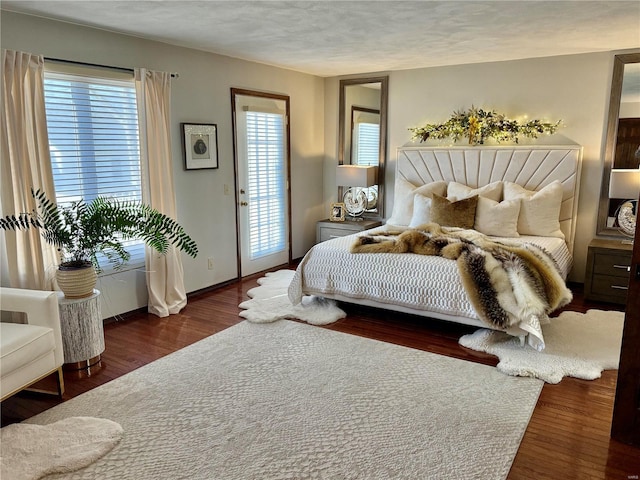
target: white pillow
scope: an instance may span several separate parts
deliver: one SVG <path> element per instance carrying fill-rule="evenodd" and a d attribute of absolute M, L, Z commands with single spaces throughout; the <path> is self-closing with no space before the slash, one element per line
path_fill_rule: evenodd
<path fill-rule="evenodd" d="M 563 193 L 563 187 L 561 182 L 556 180 L 538 191 L 530 191 L 517 184 L 510 182 L 504 182 L 504 200 L 511 200 L 519 199 L 521 204 L 518 222 L 518 230 L 519 234 L 565 238 L 560 228 L 559 218 Z"/>
<path fill-rule="evenodd" d="M 458 200 L 464 199 L 476 195 L 500 202 L 502 195 L 503 184 L 501 181 L 497 181 L 490 184 L 474 189 L 466 185 L 455 182 L 449 182 L 447 189 L 447 198 L 454 198 Z"/>
<path fill-rule="evenodd" d="M 485 197 L 479 196 L 476 211 L 474 229 L 486 235 L 505 237 L 520 237 L 517 228 L 521 202 L 519 200 L 506 200 L 502 202 L 498 202 Z"/>
<path fill-rule="evenodd" d="M 431 221 L 431 211 L 432 197 L 420 194 L 416 194 L 414 197 L 413 213 L 412 218 L 409 224 L 409 227 L 414 228 L 423 224 L 430 223 Z"/>
<path fill-rule="evenodd" d="M 396 179 L 395 184 L 393 209 L 391 217 L 385 223 L 389 225 L 407 227 L 410 223 L 413 215 L 414 197 L 417 194 L 430 197 L 434 192 L 440 195 L 445 195 L 447 185 L 445 181 L 434 182 L 420 186 L 419 187 L 404 179 Z"/>

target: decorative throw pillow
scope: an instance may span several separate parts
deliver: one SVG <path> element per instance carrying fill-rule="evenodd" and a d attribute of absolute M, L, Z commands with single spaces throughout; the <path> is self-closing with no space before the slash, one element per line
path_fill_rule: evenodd
<path fill-rule="evenodd" d="M 474 229 L 486 235 L 505 237 L 519 237 L 517 228 L 520 209 L 520 200 L 506 200 L 502 202 L 497 202 L 479 195 L 474 225 Z"/>
<path fill-rule="evenodd" d="M 402 179 L 396 179 L 395 184 L 393 210 L 390 218 L 385 223 L 389 225 L 407 227 L 410 223 L 413 215 L 414 197 L 417 193 L 428 197 L 435 193 L 441 195 L 445 195 L 447 183 L 443 181 L 429 183 L 421 186 L 417 186 L 406 180 Z"/>
<path fill-rule="evenodd" d="M 431 213 L 432 197 L 420 194 L 416 194 L 414 197 L 413 213 L 411 221 L 408 226 L 414 228 L 417 226 L 431 222 Z"/>
<path fill-rule="evenodd" d="M 442 226 L 451 227 L 458 227 L 466 229 L 470 229 L 474 227 L 476 209 L 478 201 L 478 197 L 474 196 L 464 199 L 452 202 L 446 198 L 436 194 L 432 195 L 431 221 Z"/>
<path fill-rule="evenodd" d="M 463 184 L 455 182 L 449 182 L 447 189 L 447 197 L 450 199 L 454 198 L 459 200 L 476 195 L 490 199 L 499 202 L 502 196 L 503 183 L 501 181 L 497 181 L 475 189 Z"/>
<path fill-rule="evenodd" d="M 532 235 L 565 238 L 560 226 L 559 219 L 563 194 L 562 182 L 556 180 L 538 191 L 530 191 L 517 184 L 510 182 L 504 182 L 504 200 L 520 200 L 521 204 L 518 222 L 518 232 L 522 235 Z"/>

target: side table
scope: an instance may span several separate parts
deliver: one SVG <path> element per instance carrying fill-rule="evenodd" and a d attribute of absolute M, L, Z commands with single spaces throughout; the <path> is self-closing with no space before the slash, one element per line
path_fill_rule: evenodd
<path fill-rule="evenodd" d="M 588 250 L 584 295 L 586 299 L 591 300 L 622 304 L 626 304 L 628 285 L 629 285 L 633 245 L 624 243 L 620 240 L 614 240 L 595 238 L 589 243 Z"/>
<path fill-rule="evenodd" d="M 65 298 L 62 292 L 58 293 L 58 299 L 64 355 L 64 369 L 79 370 L 87 368 L 101 361 L 101 353 L 105 350 L 104 333 L 100 305 L 100 291 L 94 290 L 93 294 L 88 297 L 76 299 Z"/>

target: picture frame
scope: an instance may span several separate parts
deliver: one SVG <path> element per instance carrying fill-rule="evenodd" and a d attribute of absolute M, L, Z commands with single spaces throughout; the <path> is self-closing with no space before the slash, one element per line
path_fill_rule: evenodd
<path fill-rule="evenodd" d="M 330 217 L 329 216 L 330 221 L 340 222 L 345 221 L 345 204 L 341 202 L 331 204 Z"/>
<path fill-rule="evenodd" d="M 182 143 L 184 158 L 184 170 L 218 169 L 217 124 L 203 124 L 181 123 L 182 137 Z"/>

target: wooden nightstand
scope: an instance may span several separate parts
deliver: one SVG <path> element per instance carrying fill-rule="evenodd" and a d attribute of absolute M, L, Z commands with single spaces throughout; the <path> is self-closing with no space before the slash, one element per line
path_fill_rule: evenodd
<path fill-rule="evenodd" d="M 587 267 L 585 278 L 585 299 L 622 304 L 626 303 L 627 293 L 630 275 L 630 268 L 633 248 L 632 244 L 624 244 L 619 240 L 592 239 L 588 248 Z"/>
<path fill-rule="evenodd" d="M 319 243 L 334 238 L 341 237 L 366 230 L 380 226 L 383 222 L 375 220 L 352 221 L 346 220 L 342 222 L 336 222 L 325 219 L 317 223 L 317 234 L 316 241 Z"/>

